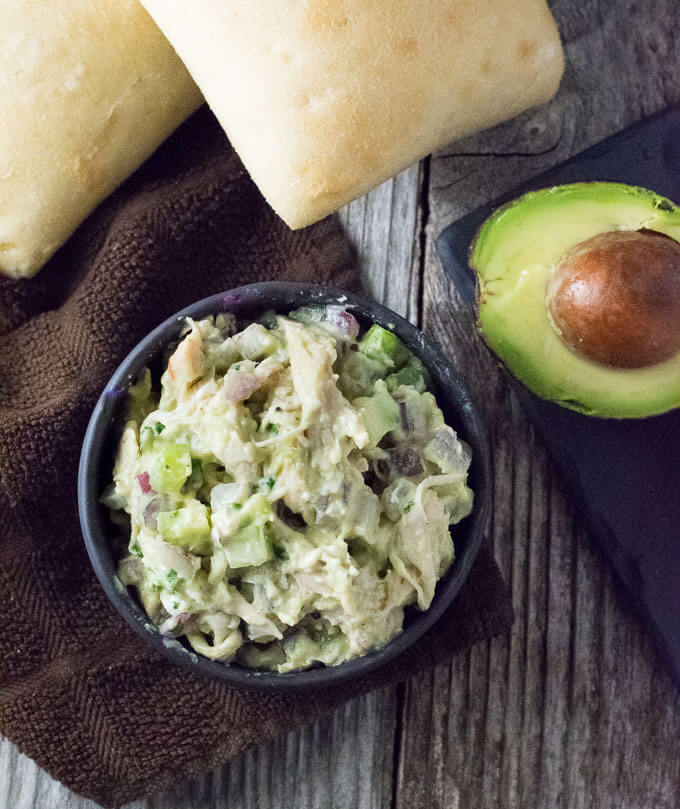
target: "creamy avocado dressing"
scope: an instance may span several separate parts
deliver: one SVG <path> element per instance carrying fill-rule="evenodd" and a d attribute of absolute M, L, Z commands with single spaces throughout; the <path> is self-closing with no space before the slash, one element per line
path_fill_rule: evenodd
<path fill-rule="evenodd" d="M 186 334 L 172 354 L 156 392 L 148 370 L 130 391 L 130 404 L 114 468 L 114 481 L 103 497 L 117 522 L 129 523 L 128 552 L 118 567 L 122 583 L 136 588 L 150 620 L 168 637 L 184 636 L 196 651 L 212 659 L 236 659 L 245 665 L 285 672 L 317 664 L 334 665 L 384 646 L 401 630 L 406 604 L 428 609 L 438 581 L 455 557 L 449 527 L 472 511 L 472 493 L 466 483 L 470 456 L 426 388 L 426 370 L 393 333 L 374 325 L 360 338 L 358 321 L 341 306 L 305 307 L 285 317 L 271 314 L 238 332 L 233 317 L 222 315 L 197 322 L 188 320 Z"/>

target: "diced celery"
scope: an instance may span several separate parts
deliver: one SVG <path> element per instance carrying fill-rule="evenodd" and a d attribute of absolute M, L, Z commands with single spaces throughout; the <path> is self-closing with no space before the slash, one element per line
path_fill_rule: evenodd
<path fill-rule="evenodd" d="M 244 527 L 254 523 L 261 525 L 273 518 L 273 514 L 270 503 L 263 494 L 258 493 L 251 496 L 243 505 L 240 515 L 240 526 Z"/>
<path fill-rule="evenodd" d="M 303 323 L 319 322 L 324 312 L 324 307 L 316 305 L 307 305 L 299 308 L 289 313 L 288 317 L 292 320 Z"/>
<path fill-rule="evenodd" d="M 189 447 L 182 444 L 170 444 L 159 451 L 152 461 L 149 471 L 150 480 L 152 488 L 158 492 L 178 492 L 192 471 L 192 465 Z"/>
<path fill-rule="evenodd" d="M 251 360 L 255 361 L 274 354 L 281 346 L 280 338 L 276 333 L 271 331 L 258 323 L 252 323 L 244 330 L 232 338 L 242 356 L 247 360 Z"/>
<path fill-rule="evenodd" d="M 206 506 L 195 500 L 190 500 L 186 506 L 169 512 L 160 512 L 157 516 L 157 527 L 159 532 L 165 540 L 175 545 L 186 549 L 193 553 L 200 555 L 209 555 L 211 551 L 209 512 Z"/>
<path fill-rule="evenodd" d="M 271 542 L 267 528 L 253 523 L 241 529 L 225 542 L 225 552 L 230 568 L 237 568 L 260 565 L 273 558 Z"/>
<path fill-rule="evenodd" d="M 398 405 L 389 393 L 384 381 L 380 380 L 375 384 L 374 393 L 371 397 L 361 397 L 353 401 L 353 405 L 359 409 L 361 416 L 368 433 L 371 444 L 377 445 L 382 438 L 389 432 L 397 428 L 400 424 L 400 413 Z"/>
<path fill-rule="evenodd" d="M 399 368 L 409 360 L 411 354 L 396 335 L 374 323 L 369 330 L 359 342 L 358 347 L 360 352 L 371 358 L 379 361 L 391 368 Z"/>
<path fill-rule="evenodd" d="M 367 396 L 372 392 L 374 383 L 379 379 L 383 378 L 388 370 L 387 365 L 358 351 L 349 351 L 340 362 L 337 369 L 339 375 L 338 386 L 342 393 L 350 400 L 354 399 L 358 396 Z"/>
<path fill-rule="evenodd" d="M 422 373 L 416 365 L 408 364 L 395 373 L 389 375 L 385 380 L 388 390 L 391 392 L 401 385 L 405 385 L 413 387 L 420 393 L 424 392 L 426 388 L 425 381 Z"/>
<path fill-rule="evenodd" d="M 157 518 L 158 529 L 165 539 L 170 541 L 192 536 L 208 534 L 210 530 L 207 506 L 195 500 L 191 500 L 183 507 L 170 511 L 158 513 Z"/>

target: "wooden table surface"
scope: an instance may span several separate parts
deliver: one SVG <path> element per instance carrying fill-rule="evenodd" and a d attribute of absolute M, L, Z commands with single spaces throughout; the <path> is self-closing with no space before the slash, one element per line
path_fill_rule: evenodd
<path fill-rule="evenodd" d="M 341 211 L 342 220 L 358 252 L 366 285 L 374 296 L 421 325 L 438 340 L 473 390 L 487 418 L 494 446 L 497 496 L 492 539 L 495 555 L 511 588 L 516 617 L 511 633 L 480 645 L 415 681 L 369 695 L 347 704 L 328 718 L 247 752 L 229 765 L 169 794 L 128 805 L 130 809 L 411 809 L 677 809 L 680 805 L 680 696 L 660 662 L 642 624 L 588 536 L 568 492 L 493 361 L 484 350 L 434 253 L 434 239 L 447 223 L 606 136 L 680 99 L 680 0 L 553 0 L 551 4 L 565 44 L 568 64 L 559 94 L 551 103 L 496 128 L 447 147 Z M 85 809 L 96 805 L 67 791 L 0 736 L 0 809 Z"/>

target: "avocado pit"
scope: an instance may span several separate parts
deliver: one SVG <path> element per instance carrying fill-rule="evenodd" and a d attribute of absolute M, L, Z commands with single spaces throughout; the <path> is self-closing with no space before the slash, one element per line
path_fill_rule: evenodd
<path fill-rule="evenodd" d="M 623 230 L 603 233 L 576 244 L 568 250 L 554 271 L 547 293 L 547 303 L 551 318 L 563 341 L 572 349 L 590 360 L 616 368 L 642 368 L 664 362 L 680 352 L 680 243 L 663 234 L 646 230 L 628 231 Z"/>

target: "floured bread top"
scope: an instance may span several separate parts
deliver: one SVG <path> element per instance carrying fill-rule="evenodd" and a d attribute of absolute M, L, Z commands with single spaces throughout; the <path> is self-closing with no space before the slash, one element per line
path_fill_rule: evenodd
<path fill-rule="evenodd" d="M 558 32 L 545 0 L 412 0 L 192 0 L 142 0 L 184 61 L 264 196 L 291 227 L 300 227 L 320 219 L 434 149 L 474 131 L 491 126 L 553 96 L 564 68 Z"/>
<path fill-rule="evenodd" d="M 201 95 L 176 54 L 137 0 L 13 0 L 0 2 L 0 28 L 2 35 L 0 59 L 0 272 L 17 278 L 35 273 L 97 204 L 118 185 L 201 103 Z"/>

